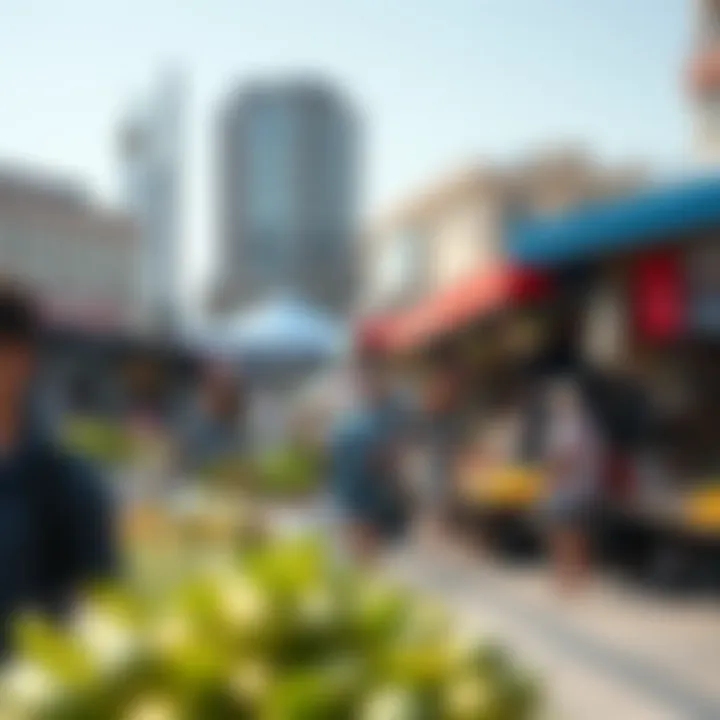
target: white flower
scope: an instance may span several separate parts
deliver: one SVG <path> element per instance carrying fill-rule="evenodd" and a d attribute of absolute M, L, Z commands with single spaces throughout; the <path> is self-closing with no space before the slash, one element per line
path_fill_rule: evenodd
<path fill-rule="evenodd" d="M 78 617 L 75 626 L 76 635 L 91 655 L 92 659 L 103 669 L 111 669 L 124 662 L 130 657 L 136 645 L 134 636 L 129 626 L 118 618 L 96 609 L 87 608 Z"/>
<path fill-rule="evenodd" d="M 239 629 L 258 626 L 263 623 L 267 616 L 267 603 L 261 591 L 253 584 L 240 579 L 236 579 L 225 586 L 221 591 L 220 598 L 221 610 L 226 620 L 234 627 Z"/>
<path fill-rule="evenodd" d="M 188 620 L 181 614 L 177 613 L 173 613 L 163 616 L 155 626 L 152 631 L 150 638 L 152 645 L 163 654 L 172 655 L 182 652 L 184 648 L 188 647 L 192 639 L 192 629 Z"/>
<path fill-rule="evenodd" d="M 269 686 L 270 676 L 269 669 L 265 665 L 258 661 L 247 661 L 235 669 L 231 674 L 229 680 L 229 684 L 230 690 L 234 697 L 240 700 L 248 699 L 252 701 L 262 697 Z"/>
<path fill-rule="evenodd" d="M 3 699 L 10 702 L 12 706 L 20 710 L 31 712 L 37 709 L 50 700 L 52 695 L 58 688 L 58 683 L 46 669 L 36 663 L 26 660 L 20 660 L 12 664 L 4 671 L 1 682 Z"/>
<path fill-rule="evenodd" d="M 490 690 L 486 682 L 476 675 L 466 675 L 460 677 L 452 682 L 448 689 L 446 697 L 446 706 L 450 716 L 455 717 L 466 717 L 470 718 L 481 716 L 486 712 L 490 701 Z"/>
<path fill-rule="evenodd" d="M 170 699 L 160 696 L 151 696 L 140 699 L 130 707 L 129 711 L 125 715 L 123 720 L 178 720 L 181 716 L 175 705 Z"/>
<path fill-rule="evenodd" d="M 410 691 L 403 688 L 389 687 L 376 692 L 368 699 L 361 713 L 361 720 L 413 720 L 417 715 L 417 701 Z"/>

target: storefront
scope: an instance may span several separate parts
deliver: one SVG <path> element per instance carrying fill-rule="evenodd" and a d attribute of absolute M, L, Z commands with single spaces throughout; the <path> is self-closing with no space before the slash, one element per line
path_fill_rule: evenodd
<path fill-rule="evenodd" d="M 580 264 L 591 269 L 582 308 L 581 355 L 589 398 L 602 424 L 610 455 L 622 461 L 605 474 L 610 503 L 625 513 L 671 532 L 691 532 L 720 537 L 720 505 L 713 499 L 720 491 L 720 332 L 720 178 L 707 178 L 651 189 L 622 200 L 590 207 L 553 219 L 527 223 L 508 238 L 513 261 L 559 275 Z M 618 493 L 618 475 L 625 476 Z"/>
<path fill-rule="evenodd" d="M 431 384 L 446 371 L 460 376 L 463 397 L 454 410 L 461 419 L 463 442 L 457 446 L 453 477 L 447 479 L 452 488 L 458 518 L 468 527 L 487 526 L 489 520 L 513 520 L 526 515 L 540 493 L 540 480 L 532 464 L 537 459 L 532 437 L 535 423 L 543 421 L 534 412 L 534 387 L 558 360 L 564 349 L 558 341 L 560 336 L 551 320 L 558 314 L 554 290 L 545 273 L 516 267 L 505 264 L 477 270 L 439 294 L 398 315 L 372 319 L 363 326 L 367 337 L 372 336 L 401 367 L 404 377 L 412 376 L 418 379 L 416 390 L 424 394 L 423 385 Z"/>

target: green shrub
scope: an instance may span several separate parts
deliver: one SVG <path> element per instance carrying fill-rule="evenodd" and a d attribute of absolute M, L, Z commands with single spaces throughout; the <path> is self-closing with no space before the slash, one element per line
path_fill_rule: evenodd
<path fill-rule="evenodd" d="M 257 460 L 255 475 L 255 488 L 261 494 L 273 496 L 303 496 L 318 489 L 322 480 L 322 470 L 319 458 L 312 450 L 299 446 L 287 446 L 265 454 Z"/>
<path fill-rule="evenodd" d="M 73 631 L 61 632 L 34 618 L 19 626 L 21 655 L 0 678 L 0 716 L 24 720 L 151 720 L 249 718 L 264 720 L 384 720 L 444 719 L 451 720 L 523 720 L 537 716 L 537 688 L 502 653 L 481 643 L 459 642 L 450 630 L 447 618 L 437 608 L 397 591 L 383 582 L 332 566 L 316 542 L 293 540 L 247 552 L 242 559 L 196 573 L 171 587 L 153 602 L 128 587 L 100 593 L 86 605 Z"/>
<path fill-rule="evenodd" d="M 133 456 L 135 449 L 131 437 L 121 423 L 95 418 L 74 418 L 67 421 L 61 429 L 61 437 L 64 444 L 71 449 L 104 464 L 121 464 L 130 460 Z"/>

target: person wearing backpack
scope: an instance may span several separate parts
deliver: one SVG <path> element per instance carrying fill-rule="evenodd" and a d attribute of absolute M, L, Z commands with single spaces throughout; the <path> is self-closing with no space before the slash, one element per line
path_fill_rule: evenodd
<path fill-rule="evenodd" d="M 43 427 L 33 402 L 38 389 L 37 374 L 43 338 L 41 315 L 33 297 L 17 285 L 5 282 L 0 284 L 0 657 L 6 657 L 11 649 L 12 623 L 18 613 L 35 610 L 57 619 L 66 616 L 84 585 L 110 577 L 117 568 L 113 508 L 109 496 L 89 465 L 63 450 Z"/>

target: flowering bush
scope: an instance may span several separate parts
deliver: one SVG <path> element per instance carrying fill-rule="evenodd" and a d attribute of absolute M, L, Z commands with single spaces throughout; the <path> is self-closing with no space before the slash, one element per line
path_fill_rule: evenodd
<path fill-rule="evenodd" d="M 446 616 L 434 606 L 412 598 L 378 580 L 334 566 L 313 540 L 274 543 L 244 553 L 241 558 L 210 562 L 158 592 L 148 593 L 129 586 L 97 592 L 78 612 L 72 627 L 61 631 L 36 618 L 23 620 L 18 627 L 19 655 L 0 677 L 0 717 L 21 720 L 150 720 L 249 718 L 264 720 L 341 720 L 488 719 L 519 720 L 535 717 L 538 705 L 536 687 L 497 649 L 452 635 Z"/>

